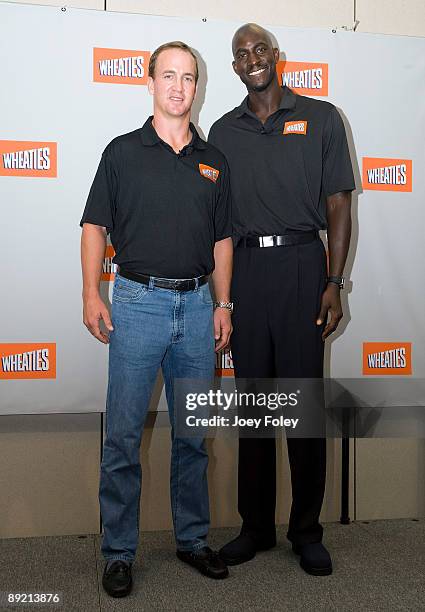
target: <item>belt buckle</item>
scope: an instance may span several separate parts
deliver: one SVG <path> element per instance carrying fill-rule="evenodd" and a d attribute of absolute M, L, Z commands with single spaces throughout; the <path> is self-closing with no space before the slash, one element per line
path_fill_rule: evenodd
<path fill-rule="evenodd" d="M 262 247 L 266 247 L 275 246 L 276 244 L 276 236 L 261 236 L 260 239 L 260 246 Z"/>

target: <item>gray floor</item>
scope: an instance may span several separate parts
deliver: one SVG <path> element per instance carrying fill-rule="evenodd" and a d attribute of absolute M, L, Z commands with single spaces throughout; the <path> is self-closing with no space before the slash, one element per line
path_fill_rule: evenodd
<path fill-rule="evenodd" d="M 312 577 L 302 571 L 285 538 L 285 527 L 279 528 L 278 545 L 274 550 L 259 554 L 253 561 L 231 569 L 231 576 L 226 580 L 217 582 L 204 577 L 176 559 L 172 534 L 168 532 L 142 533 L 139 556 L 133 568 L 135 584 L 132 594 L 124 600 L 112 600 L 102 591 L 101 582 L 103 563 L 99 553 L 100 536 L 74 536 L 0 540 L 0 592 L 61 592 L 63 597 L 62 611 L 78 610 L 88 612 L 121 610 L 126 611 L 238 611 L 249 612 L 265 610 L 310 611 L 425 611 L 425 520 L 392 520 L 366 523 L 360 522 L 349 525 L 326 524 L 324 542 L 332 553 L 335 573 L 328 577 Z M 238 532 L 234 529 L 216 529 L 211 532 L 210 544 L 217 548 Z M 16 609 L 56 610 L 58 606 L 21 606 Z"/>

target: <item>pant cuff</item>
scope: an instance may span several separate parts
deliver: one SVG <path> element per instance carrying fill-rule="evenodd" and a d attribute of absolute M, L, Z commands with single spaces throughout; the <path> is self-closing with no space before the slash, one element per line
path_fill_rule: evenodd
<path fill-rule="evenodd" d="M 201 549 L 207 546 L 207 540 L 199 542 L 200 541 L 198 541 L 192 544 L 179 545 L 177 542 L 177 550 L 184 552 L 193 552 Z"/>
<path fill-rule="evenodd" d="M 108 563 L 114 561 L 119 561 L 117 560 L 125 561 L 131 563 L 135 562 L 134 561 L 134 558 L 129 558 L 128 556 L 122 555 L 117 555 L 119 556 L 108 557 L 104 556 L 105 561 Z"/>

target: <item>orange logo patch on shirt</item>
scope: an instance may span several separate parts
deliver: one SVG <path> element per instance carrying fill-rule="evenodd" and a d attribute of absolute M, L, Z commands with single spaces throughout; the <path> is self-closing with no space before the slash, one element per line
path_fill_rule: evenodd
<path fill-rule="evenodd" d="M 199 163 L 199 170 L 201 175 L 215 183 L 217 181 L 220 171 L 207 165 Z"/>
<path fill-rule="evenodd" d="M 299 134 L 306 135 L 307 131 L 307 126 L 308 122 L 304 120 L 297 121 L 289 121 L 285 122 L 284 126 L 283 135 L 290 134 Z"/>

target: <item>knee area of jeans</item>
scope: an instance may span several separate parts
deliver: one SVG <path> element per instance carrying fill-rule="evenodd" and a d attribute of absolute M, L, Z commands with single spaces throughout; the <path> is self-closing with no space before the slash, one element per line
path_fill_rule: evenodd
<path fill-rule="evenodd" d="M 122 435 L 110 434 L 109 431 L 103 447 L 103 451 L 112 455 L 119 456 L 124 456 L 128 458 L 139 457 L 141 441 L 139 437 Z"/>

